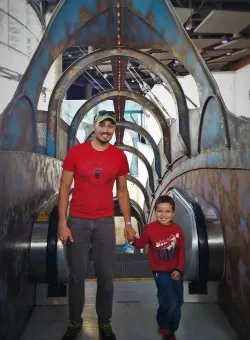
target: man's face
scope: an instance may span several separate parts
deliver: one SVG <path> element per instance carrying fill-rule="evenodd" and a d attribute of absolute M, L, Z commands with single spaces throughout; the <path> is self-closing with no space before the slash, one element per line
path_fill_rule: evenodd
<path fill-rule="evenodd" d="M 115 124 L 110 120 L 105 120 L 103 121 L 95 124 L 95 131 L 94 129 L 95 134 L 95 138 L 100 142 L 104 144 L 108 143 L 111 140 L 116 128 Z"/>

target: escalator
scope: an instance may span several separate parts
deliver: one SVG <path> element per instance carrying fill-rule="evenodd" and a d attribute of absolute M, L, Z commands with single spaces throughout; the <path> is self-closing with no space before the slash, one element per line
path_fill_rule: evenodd
<path fill-rule="evenodd" d="M 168 192 L 174 199 L 176 203 L 176 213 L 174 219 L 176 223 L 180 224 L 184 232 L 185 237 L 186 257 L 186 265 L 184 279 L 189 282 L 189 294 L 207 294 L 207 281 L 220 281 L 224 272 L 224 246 L 222 230 L 217 212 L 193 192 L 184 192 L 181 188 L 173 187 Z M 58 222 L 57 205 L 57 195 L 38 213 L 34 226 L 31 245 L 30 266 L 30 280 L 34 283 L 48 283 L 48 296 L 65 296 L 68 277 L 68 271 L 65 251 L 60 241 L 57 240 L 57 228 Z M 115 278 L 124 278 L 128 279 L 145 278 L 151 279 L 152 275 L 148 263 L 146 250 L 130 254 L 117 252 L 115 256 Z M 89 268 L 87 278 L 94 278 L 94 272 L 93 263 L 90 258 Z M 144 216 L 141 216 L 141 221 L 145 221 Z"/>
<path fill-rule="evenodd" d="M 210 285 L 214 283 L 216 288 L 224 274 L 224 245 L 220 222 L 216 211 L 193 192 L 184 192 L 181 188 L 174 187 L 169 189 L 168 194 L 172 196 L 176 203 L 175 221 L 182 226 L 186 240 L 186 250 L 187 258 L 184 287 L 184 304 L 182 310 L 183 318 L 177 333 L 177 339 L 218 340 L 237 340 L 236 335 L 217 304 L 217 299 L 211 298 Z M 32 315 L 21 340 L 28 340 L 32 339 L 41 340 L 48 339 L 59 340 L 67 327 L 68 317 L 67 284 L 67 273 L 68 269 L 64 249 L 57 240 L 57 224 L 58 220 L 56 203 L 57 196 L 37 215 L 37 220 L 34 226 L 31 249 L 30 268 L 30 280 L 37 283 L 36 305 Z M 157 307 L 156 288 L 148 264 L 146 250 L 142 253 L 138 252 L 132 254 L 120 253 L 116 254 L 113 309 L 112 323 L 118 339 L 123 340 L 129 339 L 136 340 L 140 339 L 147 340 L 158 339 L 155 322 L 155 315 Z M 93 279 L 94 275 L 92 260 L 90 262 L 88 276 L 86 281 L 85 294 L 86 299 L 83 315 L 83 332 L 79 340 L 99 339 L 95 306 L 96 283 Z"/>

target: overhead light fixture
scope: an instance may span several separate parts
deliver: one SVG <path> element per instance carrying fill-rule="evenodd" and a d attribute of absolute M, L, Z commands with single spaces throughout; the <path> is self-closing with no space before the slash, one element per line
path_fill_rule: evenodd
<path fill-rule="evenodd" d="M 132 78 L 131 82 L 135 82 L 134 78 L 133 80 Z"/>
<path fill-rule="evenodd" d="M 191 31 L 193 27 L 191 19 L 186 26 L 185 26 L 187 31 Z"/>
<path fill-rule="evenodd" d="M 108 74 L 106 73 L 105 72 L 103 76 L 105 77 L 103 78 L 106 78 L 108 77 Z"/>
<path fill-rule="evenodd" d="M 174 67 L 178 65 L 179 64 L 181 63 L 177 60 L 175 60 L 174 59 L 173 64 Z"/>
<path fill-rule="evenodd" d="M 231 52 L 227 52 L 226 55 L 229 56 L 233 54 Z"/>

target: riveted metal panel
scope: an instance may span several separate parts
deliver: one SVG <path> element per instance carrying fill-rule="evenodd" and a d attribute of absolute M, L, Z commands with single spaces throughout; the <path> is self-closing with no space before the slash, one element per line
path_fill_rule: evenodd
<path fill-rule="evenodd" d="M 200 150 L 201 152 L 216 149 L 221 149 L 226 147 L 226 128 L 224 118 L 220 106 L 219 106 L 216 98 L 211 97 L 208 101 L 204 109 L 203 118 L 201 122 Z"/>

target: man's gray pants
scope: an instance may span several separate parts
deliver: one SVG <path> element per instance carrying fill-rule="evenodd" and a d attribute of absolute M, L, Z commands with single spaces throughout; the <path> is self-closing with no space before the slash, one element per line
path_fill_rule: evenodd
<path fill-rule="evenodd" d="M 109 323 L 112 315 L 113 287 L 114 254 L 115 250 L 115 226 L 113 217 L 103 218 L 93 220 L 80 218 L 69 216 L 68 225 L 72 233 L 74 243 L 67 245 L 67 255 L 70 273 L 69 284 L 69 314 L 70 320 L 79 321 L 83 310 L 85 299 L 85 279 L 87 272 L 88 265 L 90 257 L 90 249 L 92 249 L 92 254 L 94 262 L 95 273 L 97 280 L 96 309 L 98 317 L 98 323 Z"/>

